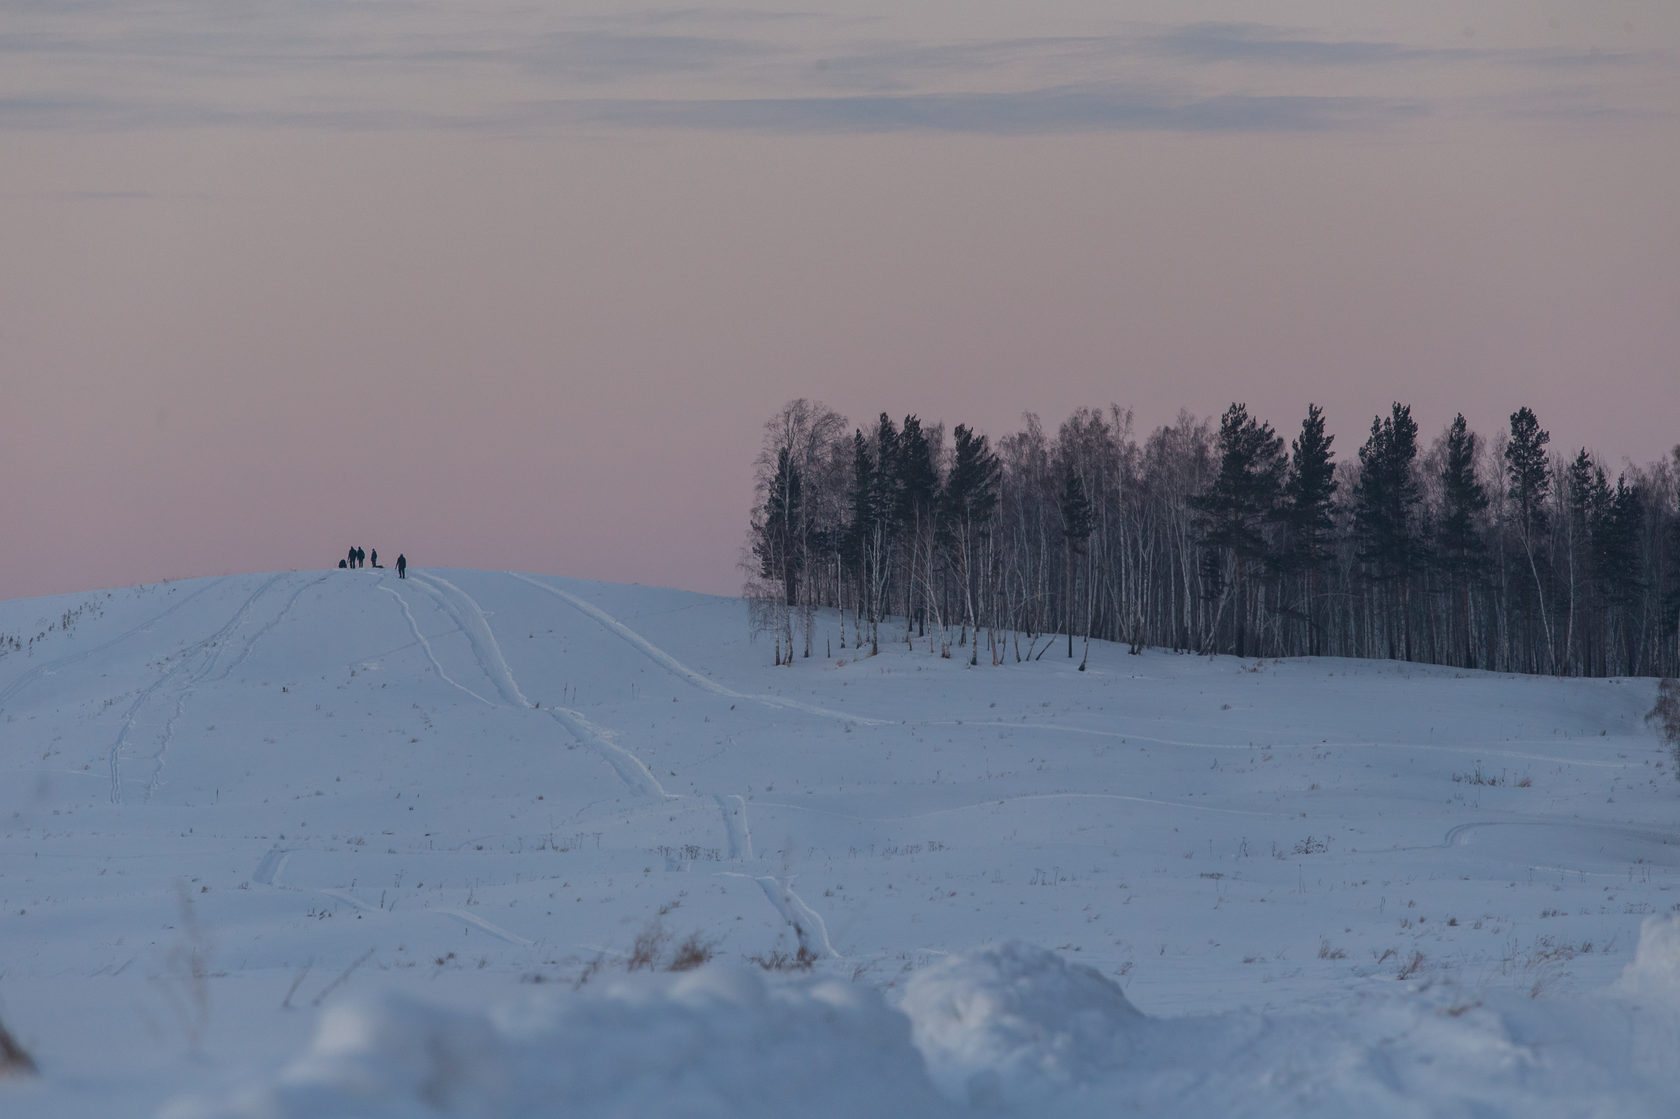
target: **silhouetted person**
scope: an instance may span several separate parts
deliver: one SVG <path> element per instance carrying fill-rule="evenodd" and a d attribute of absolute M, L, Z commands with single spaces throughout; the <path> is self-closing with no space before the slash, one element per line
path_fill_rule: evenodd
<path fill-rule="evenodd" d="M 377 561 L 377 548 L 370 551 L 370 563 L 371 567 L 376 568 L 380 566 Z"/>
<path fill-rule="evenodd" d="M 406 579 L 406 574 L 407 563 L 405 555 L 399 554 L 396 564 L 396 569 L 400 579 Z"/>
<path fill-rule="evenodd" d="M 337 565 L 339 569 L 347 569 L 348 564 L 346 559 L 340 559 Z"/>
<path fill-rule="evenodd" d="M 359 568 L 365 567 L 365 551 L 358 546 L 355 550 L 356 552 L 356 566 Z"/>
<path fill-rule="evenodd" d="M 354 568 L 356 559 L 356 551 L 355 547 L 351 547 L 347 553 L 347 561 L 345 566 L 349 568 Z"/>

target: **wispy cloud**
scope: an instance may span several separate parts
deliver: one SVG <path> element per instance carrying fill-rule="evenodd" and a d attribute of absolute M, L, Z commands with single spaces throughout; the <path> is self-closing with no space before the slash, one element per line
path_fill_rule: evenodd
<path fill-rule="evenodd" d="M 524 101 L 476 113 L 447 114 L 415 110 L 270 108 L 232 108 L 185 102 L 139 104 L 112 99 L 0 99 L 0 128 L 127 131 L 157 128 L 305 128 L 344 131 L 436 130 L 445 131 L 523 131 L 573 126 L 783 133 L 877 133 L 914 131 L 994 135 L 1145 131 L 1218 132 L 1322 132 L 1379 128 L 1419 117 L 1430 111 L 1423 102 L 1360 97 L 1218 96 L 1197 99 L 1135 89 L 1094 87 L 1057 87 L 1014 92 L 712 99 L 563 98 Z"/>
<path fill-rule="evenodd" d="M 748 7 L 706 8 L 689 6 L 674 8 L 647 8 L 605 17 L 606 22 L 654 26 L 671 25 L 779 25 L 821 22 L 825 23 L 854 22 L 861 17 L 840 17 L 830 13 L 802 10 L 778 11 Z"/>
<path fill-rule="evenodd" d="M 317 108 L 290 105 L 233 107 L 192 100 L 142 101 L 127 98 L 38 96 L 0 99 L 0 128 L 26 131 L 115 132 L 191 128 L 291 128 L 354 132 L 476 128 L 492 123 L 488 117 L 454 116 L 423 111 L 349 106 Z"/>
<path fill-rule="evenodd" d="M 1142 131 L 1222 132 L 1296 132 L 1378 127 L 1414 117 L 1428 111 L 1419 103 L 1366 98 L 1220 96 L 1190 100 L 1131 89 L 1092 87 L 1057 87 L 1020 92 L 695 100 L 616 100 L 578 101 L 528 106 L 526 112 L 536 120 L 545 116 L 620 127 L 709 129 L 789 133 L 843 133 L 917 131 L 999 135 Z"/>
<path fill-rule="evenodd" d="M 928 81 L 952 78 L 977 78 L 1002 72 L 1057 75 L 1064 79 L 1096 75 L 1113 76 L 1127 56 L 1136 53 L 1136 42 L 1124 36 L 1061 36 L 1057 37 L 1023 37 L 936 44 L 877 42 L 847 44 L 845 49 L 822 55 L 808 65 L 812 79 L 828 87 L 880 91 L 905 90 L 925 86 Z"/>
<path fill-rule="evenodd" d="M 152 192 L 143 190 L 68 190 L 59 192 L 54 196 L 61 200 L 83 202 L 114 202 L 155 200 L 158 196 Z"/>
<path fill-rule="evenodd" d="M 554 32 L 500 53 L 502 57 L 531 72 L 600 81 L 661 75 L 676 75 L 715 71 L 750 64 L 779 55 L 781 50 L 771 45 L 744 39 L 684 35 L 615 33 L 598 31 Z"/>
<path fill-rule="evenodd" d="M 1297 66 L 1360 65 L 1389 64 L 1440 56 L 1442 50 L 1412 47 L 1392 42 L 1368 41 L 1339 41 L 1320 38 L 1303 37 L 1257 24 L 1199 23 L 1166 30 L 1145 38 L 1147 46 L 1172 56 L 1203 63 L 1239 62 Z"/>
<path fill-rule="evenodd" d="M 1329 38 L 1260 24 L 1205 22 L 1166 29 L 1143 37 L 1143 42 L 1152 50 L 1199 64 L 1240 63 L 1299 68 L 1396 66 L 1408 63 L 1436 62 L 1544 67 L 1608 67 L 1659 62 L 1669 57 L 1662 52 L 1588 49 L 1508 48 L 1459 45 L 1422 45 L 1391 41 Z"/>
<path fill-rule="evenodd" d="M 1463 93 L 1457 103 L 1415 79 L 1417 67 L 1444 63 L 1504 73 L 1524 66 L 1522 81 L 1482 83 L 1511 103 L 1494 114 L 1518 117 L 1527 81 L 1534 119 L 1616 112 L 1615 88 L 1560 99 L 1544 75 L 1598 66 L 1606 74 L 1668 59 L 1652 52 L 1544 51 L 1338 39 L 1301 30 L 1239 23 L 1134 26 L 1109 34 L 994 38 L 939 42 L 855 38 L 858 23 L 826 15 L 750 8 L 653 8 L 589 17 L 495 2 L 467 14 L 440 0 L 296 0 L 283 5 L 232 6 L 211 0 L 0 0 L 7 30 L 0 32 L 0 129 L 122 130 L 158 127 L 287 127 L 342 130 L 555 128 L 576 125 L 770 131 L 929 131 L 1004 134 L 1137 130 L 1201 132 L 1344 131 L 1379 128 L 1433 114 L 1485 111 Z M 1341 81 L 1341 68 L 1358 72 L 1359 83 Z"/>

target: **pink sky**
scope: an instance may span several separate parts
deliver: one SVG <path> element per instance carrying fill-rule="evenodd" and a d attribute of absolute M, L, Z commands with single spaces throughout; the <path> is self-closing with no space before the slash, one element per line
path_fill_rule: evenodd
<path fill-rule="evenodd" d="M 1430 439 L 1460 410 L 1489 438 L 1519 404 L 1535 408 L 1559 452 L 1586 445 L 1610 463 L 1663 459 L 1680 434 L 1680 6 L 1468 3 L 1440 22 L 1327 3 L 931 5 L 646 9 L 603 3 L 549 16 L 500 0 L 443 9 L 395 0 L 374 10 L 305 1 L 277 12 L 168 0 L 139 17 L 99 1 L 0 7 L 0 523 L 7 527 L 0 598 L 208 574 L 330 565 L 353 543 L 418 563 L 527 570 L 733 593 L 761 425 L 787 398 L 811 396 L 864 423 L 881 410 L 1008 433 L 1033 409 L 1052 427 L 1080 404 L 1131 406 L 1143 433 L 1185 408 L 1211 416 L 1237 398 L 1285 433 L 1318 401 L 1351 458 L 1374 413 L 1407 401 Z"/>

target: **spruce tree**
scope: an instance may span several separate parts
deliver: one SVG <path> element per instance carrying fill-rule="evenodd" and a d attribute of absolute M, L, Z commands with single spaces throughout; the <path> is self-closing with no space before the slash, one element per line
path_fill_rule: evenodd
<path fill-rule="evenodd" d="M 1266 529 L 1275 521 L 1287 462 L 1283 453 L 1284 441 L 1272 428 L 1248 415 L 1245 404 L 1233 403 L 1222 418 L 1218 436 L 1219 470 L 1210 488 L 1192 501 L 1205 520 L 1201 544 L 1220 561 L 1220 571 L 1230 571 L 1235 633 L 1232 651 L 1240 656 L 1249 654 L 1246 646 L 1247 572 L 1270 554 Z"/>
<path fill-rule="evenodd" d="M 1440 568 L 1455 589 L 1456 607 L 1451 627 L 1459 642 L 1458 655 L 1464 667 L 1476 667 L 1475 649 L 1470 624 L 1471 584 L 1487 566 L 1487 546 L 1480 529 L 1480 519 L 1489 505 L 1489 497 L 1477 474 L 1478 440 L 1461 413 L 1456 415 L 1446 435 L 1444 460 L 1441 468 L 1442 510 L 1436 529 L 1436 557 Z"/>
<path fill-rule="evenodd" d="M 1644 587 L 1640 571 L 1640 541 L 1646 518 L 1644 494 L 1639 487 L 1629 485 L 1625 475 L 1620 475 L 1613 490 L 1605 483 L 1600 469 L 1601 500 L 1591 532 L 1593 565 L 1605 607 L 1605 662 L 1599 668 L 1605 674 L 1639 674 L 1636 645 L 1635 605 Z M 1610 661 L 1611 643 L 1618 638 L 1615 663 Z"/>
<path fill-rule="evenodd" d="M 1549 442 L 1549 432 L 1540 428 L 1535 413 L 1525 405 L 1510 416 L 1510 438 L 1504 453 L 1509 483 L 1508 493 L 1515 504 L 1518 522 L 1525 539 L 1536 536 L 1546 528 L 1548 521 L 1545 501 L 1550 491 L 1550 476 L 1547 460 L 1546 447 Z"/>
<path fill-rule="evenodd" d="M 1532 668 L 1544 665 L 1548 671 L 1556 671 L 1556 657 L 1542 571 L 1541 538 L 1549 523 L 1545 501 L 1551 491 L 1546 449 L 1550 434 L 1540 427 L 1533 411 L 1525 406 L 1510 416 L 1510 438 L 1505 450 L 1508 486 L 1516 532 L 1535 591 L 1533 603 L 1524 606 L 1530 632 L 1537 617 L 1543 643 L 1542 655 L 1534 656 L 1531 632 L 1526 663 Z"/>
<path fill-rule="evenodd" d="M 1281 562 L 1286 574 L 1306 576 L 1305 613 L 1309 655 L 1318 655 L 1321 650 L 1321 634 L 1315 613 L 1319 577 L 1330 556 L 1335 526 L 1332 502 L 1339 485 L 1335 479 L 1332 446 L 1334 437 L 1326 434 L 1322 409 L 1312 403 L 1303 422 L 1301 432 L 1291 444 L 1292 454 L 1283 491 L 1282 517 L 1287 535 Z"/>
<path fill-rule="evenodd" d="M 1390 655 L 1411 659 L 1410 584 L 1422 552 L 1416 512 L 1422 496 L 1415 473 L 1417 427 L 1408 407 L 1395 402 L 1388 418 L 1374 417 L 1368 442 L 1359 451 L 1361 470 L 1355 488 L 1355 528 L 1359 543 L 1359 554 L 1385 601 Z M 1399 646 L 1394 645 L 1398 630 Z"/>

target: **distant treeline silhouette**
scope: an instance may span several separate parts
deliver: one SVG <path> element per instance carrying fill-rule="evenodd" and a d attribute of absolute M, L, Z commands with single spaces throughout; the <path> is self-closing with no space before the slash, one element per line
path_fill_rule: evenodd
<path fill-rule="evenodd" d="M 1680 459 L 1609 471 L 1589 450 L 1558 456 L 1533 411 L 1520 407 L 1489 445 L 1459 416 L 1425 448 L 1406 404 L 1375 417 L 1356 457 L 1338 459 L 1321 410 L 1312 405 L 1290 441 L 1235 402 L 1216 423 L 1185 413 L 1138 441 L 1129 409 L 1079 409 L 1050 436 L 1035 416 L 995 443 L 960 423 L 950 433 L 913 415 L 857 428 L 827 407 L 802 399 L 791 402 L 766 424 L 750 528 L 747 591 L 758 625 L 774 634 L 777 663 L 812 653 L 814 609 L 839 608 L 841 647 L 878 649 L 882 640 L 925 641 L 933 651 L 996 664 L 1043 656 L 1055 637 L 1110 640 L 1189 651 L 1267 657 L 1309 655 L 1392 658 L 1490 670 L 1573 675 L 1680 675 Z"/>

